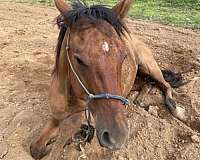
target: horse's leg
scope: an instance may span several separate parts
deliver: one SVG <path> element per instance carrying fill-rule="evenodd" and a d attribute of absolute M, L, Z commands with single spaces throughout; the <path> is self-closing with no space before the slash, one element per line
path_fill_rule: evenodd
<path fill-rule="evenodd" d="M 85 120 L 84 116 L 85 115 L 81 113 L 77 113 L 62 121 L 60 125 L 59 136 L 58 134 L 57 140 L 54 145 L 50 154 L 48 158 L 48 160 L 59 160 L 67 141 L 70 141 L 73 137 L 73 135 L 79 131 L 81 126 L 82 125 L 84 120 Z"/>
<path fill-rule="evenodd" d="M 57 119 L 51 118 L 47 123 L 37 139 L 32 142 L 30 148 L 31 153 L 32 157 L 34 157 L 36 159 L 40 159 L 50 152 L 50 148 L 46 148 L 48 147 L 46 146 L 50 139 L 51 139 L 57 136 L 58 132 L 59 121 L 55 120 Z"/>
<path fill-rule="evenodd" d="M 67 93 L 61 93 L 60 90 L 60 83 L 57 77 L 55 76 L 53 76 L 51 84 L 49 99 L 51 111 L 52 115 L 50 120 L 49 120 L 37 139 L 32 142 L 30 147 L 31 155 L 36 159 L 40 159 L 44 156 L 49 153 L 50 149 L 46 144 L 53 138 L 56 137 L 59 129 L 59 124 L 65 117 L 68 105 L 67 104 L 67 97 L 64 95 Z"/>
<path fill-rule="evenodd" d="M 139 70 L 144 73 L 149 75 L 158 82 L 160 87 L 163 91 L 165 94 L 165 102 L 170 111 L 173 115 L 181 120 L 185 120 L 185 111 L 183 108 L 176 106 L 176 104 L 172 97 L 172 89 L 169 83 L 166 82 L 158 65 L 155 60 L 151 51 L 142 43 L 139 44 L 137 48 L 137 55 L 139 67 Z"/>

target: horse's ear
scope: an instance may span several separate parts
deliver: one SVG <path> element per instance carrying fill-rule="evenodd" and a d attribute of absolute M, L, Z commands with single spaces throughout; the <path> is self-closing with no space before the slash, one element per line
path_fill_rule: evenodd
<path fill-rule="evenodd" d="M 120 0 L 120 2 L 115 5 L 112 9 L 115 14 L 121 19 L 122 19 L 127 15 L 130 8 L 132 4 L 133 0 Z"/>
<path fill-rule="evenodd" d="M 56 8 L 61 12 L 61 14 L 68 12 L 71 8 L 68 4 L 63 1 L 65 0 L 54 0 Z"/>

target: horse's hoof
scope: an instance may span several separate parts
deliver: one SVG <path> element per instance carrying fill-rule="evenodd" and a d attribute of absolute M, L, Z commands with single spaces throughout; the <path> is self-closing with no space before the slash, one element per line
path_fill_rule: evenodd
<path fill-rule="evenodd" d="M 30 152 L 32 157 L 36 160 L 40 160 L 42 158 L 48 153 L 46 145 L 45 146 L 41 146 L 36 143 L 32 143 L 30 146 Z"/>
<path fill-rule="evenodd" d="M 175 111 L 174 109 L 172 113 L 173 115 L 174 116 L 182 121 L 186 121 L 187 118 L 185 113 L 185 109 L 178 106 L 176 106 Z"/>

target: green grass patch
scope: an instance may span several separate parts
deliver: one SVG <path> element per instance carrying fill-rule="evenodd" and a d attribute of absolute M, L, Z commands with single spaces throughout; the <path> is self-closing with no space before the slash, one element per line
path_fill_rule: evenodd
<path fill-rule="evenodd" d="M 151 0 L 147 1 L 143 0 L 136 0 L 135 4 L 131 10 L 130 11 L 130 15 L 132 18 L 147 19 L 153 21 L 158 21 L 163 23 L 166 24 L 178 26 L 190 27 L 196 29 L 200 29 L 200 0 L 189 0 L 185 2 L 186 1 L 178 0 L 163 0 L 159 1 Z"/>
<path fill-rule="evenodd" d="M 140 19 L 144 20 L 157 21 L 162 23 L 165 24 L 184 27 L 187 27 L 195 29 L 200 29 L 200 0 L 134 0 L 134 3 L 129 13 L 130 18 L 135 19 Z M 105 4 L 109 6 L 112 6 L 118 2 L 118 0 L 86 0 L 84 1 L 88 4 Z M 54 5 L 54 4 L 53 0 L 14 0 L 17 2 L 23 2 L 36 3 L 50 5 L 50 6 Z"/>

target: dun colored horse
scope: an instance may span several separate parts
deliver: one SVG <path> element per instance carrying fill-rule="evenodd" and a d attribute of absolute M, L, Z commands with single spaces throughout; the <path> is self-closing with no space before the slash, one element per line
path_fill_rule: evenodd
<path fill-rule="evenodd" d="M 99 141 L 101 145 L 110 149 L 121 149 L 128 140 L 129 129 L 124 105 L 129 101 L 125 98 L 129 93 L 134 85 L 136 75 L 138 71 L 153 78 L 164 93 L 166 105 L 171 113 L 176 117 L 182 120 L 184 119 L 184 109 L 178 107 L 172 97 L 172 89 L 169 83 L 165 81 L 164 77 L 155 60 L 150 49 L 146 47 L 144 43 L 136 39 L 129 31 L 123 20 L 132 4 L 132 0 L 122 0 L 111 9 L 101 5 L 96 5 L 88 7 L 81 3 L 74 3 L 71 7 L 62 0 L 55 0 L 56 7 L 60 11 L 61 15 L 57 17 L 57 22 L 60 29 L 58 40 L 55 69 L 52 75 L 49 100 L 52 116 L 37 139 L 32 142 L 30 148 L 31 154 L 35 159 L 39 159 L 46 155 L 48 151 L 47 143 L 59 133 L 59 129 L 64 119 L 65 122 L 66 138 L 69 138 L 76 133 L 85 117 L 83 112 L 87 106 L 94 119 L 96 132 Z"/>

